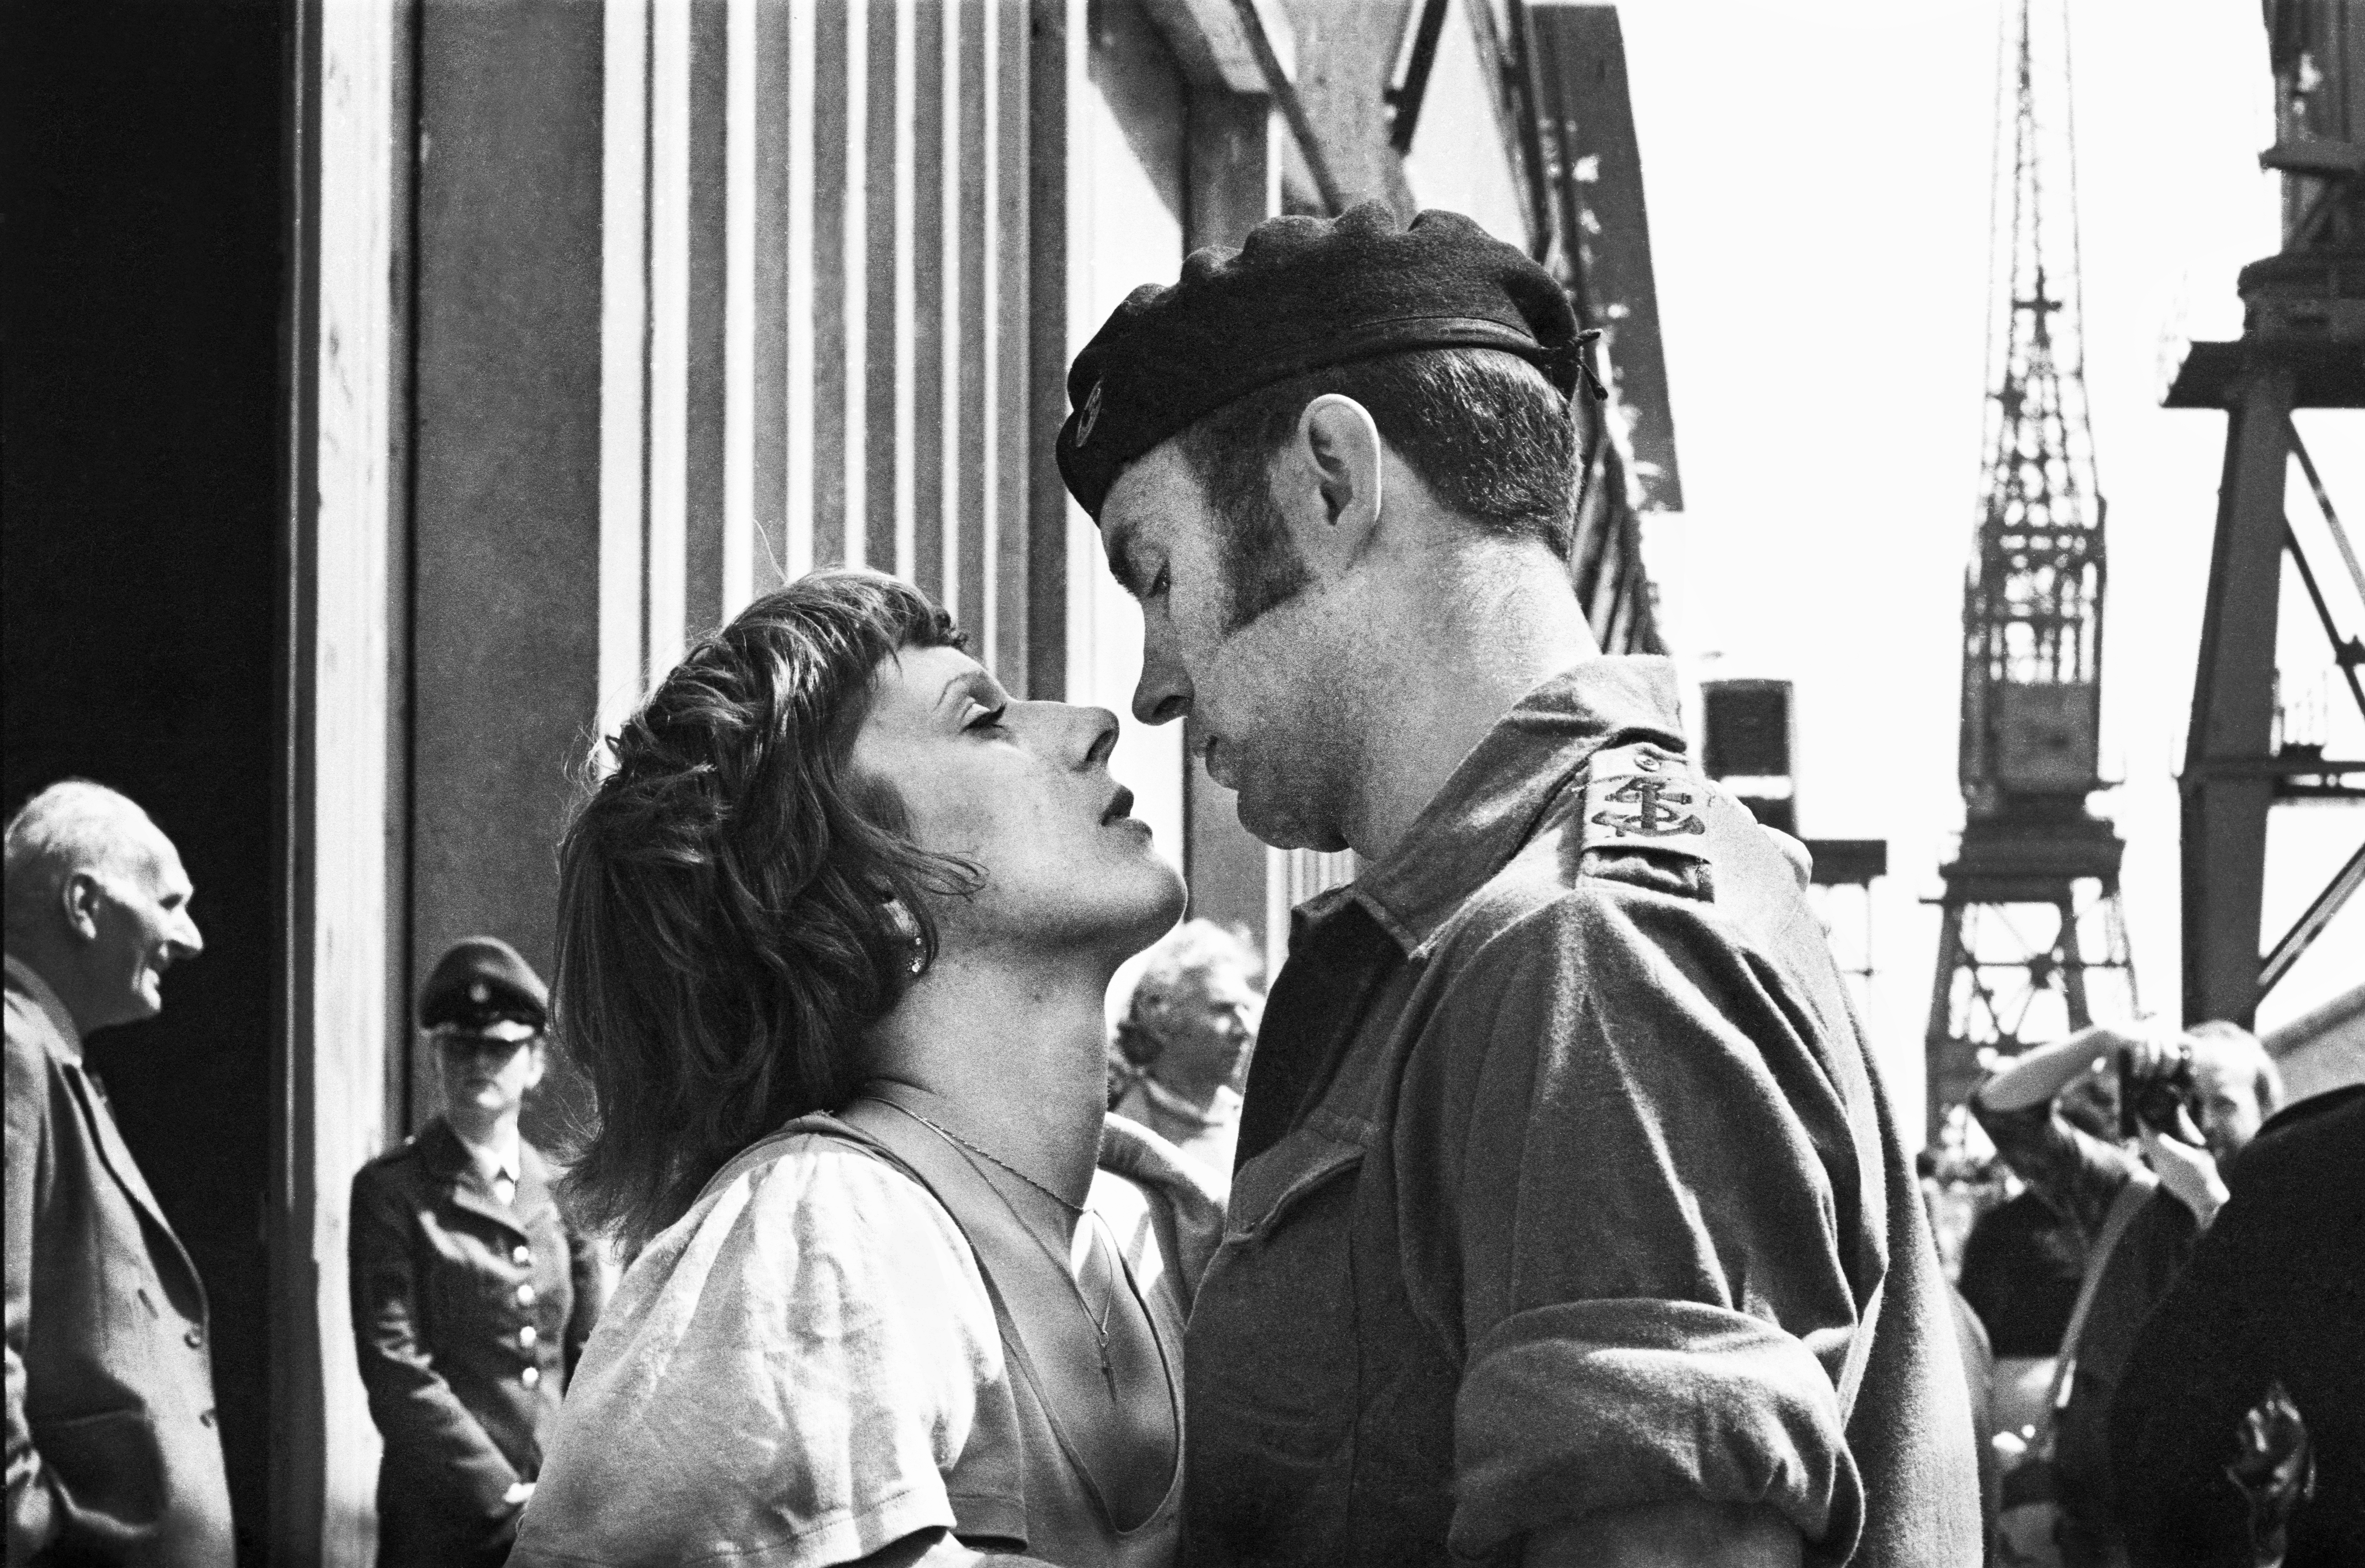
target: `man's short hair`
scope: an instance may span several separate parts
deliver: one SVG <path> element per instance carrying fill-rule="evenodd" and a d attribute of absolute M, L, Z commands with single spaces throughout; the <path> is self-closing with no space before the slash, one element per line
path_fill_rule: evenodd
<path fill-rule="evenodd" d="M 77 870 L 123 876 L 136 868 L 137 857 L 148 849 L 157 830 L 143 809 L 118 790 L 87 779 L 69 777 L 36 792 L 8 819 L 5 830 L 6 924 L 10 934 L 30 930 L 45 910 L 54 909 L 59 890 Z"/>
<path fill-rule="evenodd" d="M 1418 475 L 1438 503 L 1485 535 L 1541 543 L 1564 561 L 1569 554 L 1578 476 L 1576 421 L 1568 401 L 1538 369 L 1511 353 L 1482 347 L 1422 350 L 1329 366 L 1261 388 L 1205 415 L 1178 436 L 1181 453 L 1224 526 L 1227 630 L 1244 626 L 1304 589 L 1311 574 L 1289 538 L 1272 489 L 1271 464 L 1311 400 L 1333 393 L 1351 398 L 1369 411 L 1384 442 Z"/>
<path fill-rule="evenodd" d="M 2196 1046 L 2246 1065 L 2253 1075 L 2253 1092 L 2261 1113 L 2271 1113 L 2282 1104 L 2283 1088 L 2279 1069 L 2256 1035 L 2229 1021 L 2214 1020 L 2196 1024 L 2182 1031 L 2188 1040 Z"/>

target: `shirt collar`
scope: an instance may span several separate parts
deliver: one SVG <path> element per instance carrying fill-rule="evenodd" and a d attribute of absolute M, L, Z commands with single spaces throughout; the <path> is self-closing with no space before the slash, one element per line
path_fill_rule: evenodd
<path fill-rule="evenodd" d="M 520 1136 L 513 1127 L 505 1140 L 496 1145 L 478 1145 L 459 1135 L 454 1126 L 454 1135 L 469 1161 L 489 1187 L 499 1178 L 507 1177 L 514 1183 L 521 1179 Z"/>
<path fill-rule="evenodd" d="M 5 958 L 6 972 L 8 978 L 43 1011 L 66 1046 L 69 1057 L 79 1062 L 82 1052 L 82 1038 L 72 1016 L 47 981 L 27 963 L 9 953 Z"/>
<path fill-rule="evenodd" d="M 1205 1130 L 1227 1126 L 1238 1120 L 1243 1097 L 1228 1085 L 1218 1085 L 1205 1110 L 1145 1071 L 1137 1081 L 1146 1100 L 1156 1108 L 1179 1120 Z"/>
<path fill-rule="evenodd" d="M 1544 817 L 1596 751 L 1644 739 L 1679 753 L 1686 749 L 1674 662 L 1659 656 L 1591 656 L 1542 682 L 1518 703 L 1463 760 L 1390 855 L 1351 883 L 1310 900 L 1298 911 L 1302 929 L 1321 923 L 1351 901 L 1361 903 L 1407 954 L 1417 952 L 1470 893 L 1489 880 L 1532 838 Z"/>

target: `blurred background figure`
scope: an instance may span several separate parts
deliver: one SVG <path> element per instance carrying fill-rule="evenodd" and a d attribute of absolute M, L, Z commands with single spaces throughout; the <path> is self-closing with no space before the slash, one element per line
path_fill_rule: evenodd
<path fill-rule="evenodd" d="M 548 998 L 544 982 L 508 943 L 480 935 L 455 944 L 422 984 L 418 1018 L 437 1053 L 446 1108 L 416 1135 L 364 1167 L 353 1180 L 350 1257 L 356 1348 L 372 1415 L 386 1442 L 377 1491 L 380 1565 L 495 1565 L 506 1560 L 565 1387 L 599 1311 L 601 1279 L 593 1243 L 568 1231 L 553 1199 L 549 1167 L 518 1130 L 523 1098 L 544 1077 Z"/>
<path fill-rule="evenodd" d="M 2223 1167 L 2246 1147 L 2281 1098 L 2278 1071 L 2255 1036 L 2231 1024 L 2207 1023 L 2185 1031 L 2098 1025 L 2022 1054 L 1997 1070 L 1969 1101 L 1973 1114 L 2012 1170 L 2084 1244 L 2080 1281 L 2046 1392 L 2046 1428 L 2036 1435 L 2030 1462 L 2003 1481 L 2005 1514 L 2029 1505 L 2047 1518 L 2059 1562 L 2077 1568 L 2124 1560 L 2110 1483 L 2109 1416 L 2113 1394 L 2139 1327 L 2183 1271 L 2196 1241 L 2228 1198 Z M 2101 1075 L 2115 1075 L 2119 1140 L 2076 1125 L 2064 1104 Z M 2001 1529 L 2004 1550 L 2028 1551 L 2036 1547 L 2008 1517 Z M 2025 1394 L 1999 1379 L 1999 1392 L 2016 1399 Z"/>
<path fill-rule="evenodd" d="M 189 908 L 194 890 L 174 846 L 134 801 L 96 783 L 70 778 L 36 793 L 6 825 L 6 1561 L 227 1565 L 233 1560 L 231 1513 L 213 1396 L 205 1289 L 118 1130 L 105 1092 L 83 1062 L 83 1040 L 93 1032 L 157 1015 L 164 972 L 204 948 Z"/>
<path fill-rule="evenodd" d="M 2113 1481 L 2132 1562 L 2141 1568 L 2190 1564 L 2325 1568 L 2365 1562 L 2365 1087 L 2353 1086 L 2303 1101 L 2271 1120 L 2242 1160 L 2239 1186 L 2171 1292 L 2143 1327 L 2128 1359 L 2113 1410 Z"/>
<path fill-rule="evenodd" d="M 1990 1174 L 2008 1196 L 1978 1215 L 1961 1253 L 1959 1291 L 1988 1333 L 1995 1360 L 1991 1417 L 1994 1429 L 2024 1443 L 2047 1424 L 2055 1365 L 2084 1278 L 2087 1238 L 1998 1159 L 1990 1161 Z M 2088 1075 L 2057 1096 L 2054 1106 L 2073 1126 L 2101 1140 L 2114 1141 L 2118 1116 L 2114 1075 Z"/>
<path fill-rule="evenodd" d="M 1242 935 L 1204 918 L 1182 924 L 1149 952 L 1115 1032 L 1115 1048 L 1112 1056 L 1112 1110 L 1164 1137 L 1224 1190 L 1227 1189 L 1232 1169 L 1241 1091 L 1263 1006 L 1261 958 Z"/>

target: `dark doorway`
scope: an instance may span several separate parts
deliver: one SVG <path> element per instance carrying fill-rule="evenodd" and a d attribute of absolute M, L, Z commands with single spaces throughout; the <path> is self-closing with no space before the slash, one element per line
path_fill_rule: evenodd
<path fill-rule="evenodd" d="M 171 977 L 161 1019 L 102 1036 L 91 1044 L 128 1140 L 206 1282 L 211 1300 L 215 1378 L 243 1561 L 261 1562 L 268 1463 L 268 1295 L 263 1226 L 272 1141 L 271 1068 L 282 978 L 276 824 L 285 797 L 279 708 L 285 394 L 281 371 L 288 204 L 285 139 L 287 17 L 278 4 L 30 0 L 9 7 L 0 48 L 6 142 L 5 368 L 0 368 L 0 519 L 5 528 L 5 807 L 57 778 L 80 774 L 120 789 L 146 806 L 183 850 L 208 951 Z"/>

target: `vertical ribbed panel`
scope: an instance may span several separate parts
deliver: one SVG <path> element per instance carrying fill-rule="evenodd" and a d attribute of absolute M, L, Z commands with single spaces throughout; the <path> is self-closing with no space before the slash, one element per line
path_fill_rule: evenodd
<path fill-rule="evenodd" d="M 1028 411 L 1027 7 L 958 0 L 650 0 L 611 7 L 610 62 L 642 78 L 609 84 L 608 386 L 603 433 L 603 574 L 637 579 L 610 584 L 602 686 L 629 675 L 635 693 L 677 661 L 684 645 L 764 591 L 820 565 L 863 564 L 913 579 L 953 608 L 981 656 L 1017 685 L 1026 675 Z"/>

